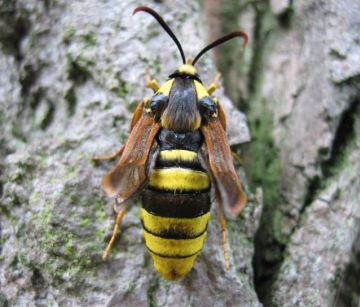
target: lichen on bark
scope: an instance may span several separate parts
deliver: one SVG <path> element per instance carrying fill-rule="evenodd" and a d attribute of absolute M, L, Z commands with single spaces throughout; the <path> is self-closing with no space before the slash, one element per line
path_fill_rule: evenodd
<path fill-rule="evenodd" d="M 352 176 L 358 167 L 356 160 L 358 149 L 356 138 L 358 111 L 359 81 L 358 41 L 359 35 L 353 26 L 360 24 L 355 12 L 360 8 L 352 1 L 316 1 L 304 2 L 276 1 L 247 2 L 247 7 L 237 20 L 238 26 L 253 29 L 252 62 L 248 75 L 251 79 L 241 78 L 232 81 L 231 88 L 238 81 L 238 89 L 247 98 L 247 111 L 252 141 L 245 150 L 245 165 L 251 165 L 247 170 L 253 183 L 264 187 L 264 209 L 257 236 L 254 261 L 255 283 L 260 300 L 266 305 L 326 305 L 351 303 L 355 306 L 359 301 L 359 292 L 353 281 L 347 277 L 348 267 L 358 267 L 352 255 L 356 254 L 356 235 L 358 227 L 353 226 L 358 217 L 357 207 L 358 197 L 352 185 L 358 186 L 358 181 Z M 241 77 L 241 69 L 235 65 L 224 66 L 229 78 L 235 75 Z M 329 207 L 341 223 L 335 227 L 339 229 L 333 234 L 334 221 L 328 215 Z M 341 286 L 343 290 L 338 296 L 336 289 Z M 316 260 L 317 267 L 310 266 Z M 322 227 L 324 232 L 317 230 Z"/>
<path fill-rule="evenodd" d="M 241 157 L 250 182 L 246 183 L 243 171 L 238 170 L 251 200 L 239 219 L 228 223 L 232 269 L 224 271 L 218 224 L 214 215 L 211 220 L 206 245 L 192 272 L 181 283 L 169 283 L 155 274 L 150 257 L 142 243 L 138 204 L 132 206 L 123 223 L 119 238 L 107 262 L 101 262 L 100 256 L 110 236 L 114 217 L 111 206 L 100 187 L 101 178 L 112 165 L 90 163 L 91 155 L 114 152 L 126 140 L 131 114 L 140 99 L 152 94 L 144 88 L 143 79 L 145 68 L 161 82 L 180 64 L 180 57 L 168 37 L 150 16 L 130 16 L 136 4 L 129 1 L 0 1 L 0 158 L 0 301 L 0 305 L 104 305 L 153 306 L 224 305 L 260 306 L 259 299 L 266 306 L 319 305 L 358 306 L 360 294 L 357 279 L 359 260 L 359 129 L 359 4 L 351 0 L 311 1 L 203 1 L 203 6 L 191 1 L 149 1 L 145 3 L 160 12 L 177 34 L 189 56 L 193 56 L 206 44 L 207 22 L 211 22 L 209 40 L 216 39 L 221 33 L 239 29 L 249 33 L 249 44 L 243 51 L 240 41 L 233 41 L 217 51 L 215 60 L 224 76 L 225 92 L 240 110 L 245 111 L 252 136 L 251 143 L 245 115 L 234 108 L 222 90 L 216 92 L 227 111 L 229 126 L 229 140 Z M 215 75 L 216 69 L 209 56 L 204 56 L 198 68 L 207 85 Z M 265 204 L 260 222 L 262 198 Z"/>

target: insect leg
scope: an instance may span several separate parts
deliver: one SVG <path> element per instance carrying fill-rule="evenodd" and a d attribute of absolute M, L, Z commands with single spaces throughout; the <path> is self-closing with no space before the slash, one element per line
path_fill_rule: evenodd
<path fill-rule="evenodd" d="M 148 71 L 146 69 L 145 73 L 146 87 L 150 88 L 155 92 L 159 90 L 160 86 L 158 82 L 154 79 L 151 79 L 151 77 Z"/>
<path fill-rule="evenodd" d="M 236 152 L 232 151 L 231 152 L 233 157 L 241 167 L 243 164 L 243 163 L 240 157 Z"/>
<path fill-rule="evenodd" d="M 116 238 L 118 233 L 119 227 L 124 216 L 126 212 L 126 206 L 124 206 L 118 213 L 114 227 L 111 239 L 110 240 L 102 256 L 102 259 L 105 260 Z"/>
<path fill-rule="evenodd" d="M 219 81 L 221 77 L 221 73 L 217 73 L 213 81 L 207 89 L 207 91 L 210 95 L 217 89 L 221 87 L 220 83 L 219 82 Z"/>
<path fill-rule="evenodd" d="M 122 146 L 118 151 L 110 155 L 100 156 L 93 156 L 91 159 L 94 161 L 107 161 L 112 160 L 119 156 L 121 156 L 125 146 Z"/>
<path fill-rule="evenodd" d="M 218 213 L 221 230 L 221 234 L 222 244 L 223 251 L 225 264 L 225 268 L 228 270 L 230 266 L 229 263 L 229 257 L 227 247 L 227 240 L 226 225 L 226 221 L 222 212 L 220 208 L 219 207 Z"/>

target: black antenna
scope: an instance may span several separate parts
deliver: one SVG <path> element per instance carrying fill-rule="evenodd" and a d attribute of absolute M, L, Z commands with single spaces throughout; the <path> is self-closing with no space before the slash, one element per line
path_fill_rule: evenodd
<path fill-rule="evenodd" d="M 216 40 L 201 50 L 195 58 L 192 63 L 192 65 L 196 65 L 195 64 L 203 54 L 207 52 L 209 50 L 233 38 L 238 37 L 242 37 L 244 40 L 243 47 L 245 47 L 248 41 L 248 37 L 246 33 L 237 31 L 238 32 L 232 32 Z"/>
<path fill-rule="evenodd" d="M 133 11 L 133 15 L 140 11 L 146 12 L 153 16 L 168 34 L 173 40 L 177 46 L 180 52 L 182 59 L 184 65 L 186 62 L 185 56 L 182 48 L 180 43 L 175 35 L 163 19 L 157 12 L 150 8 L 145 6 L 139 6 Z"/>

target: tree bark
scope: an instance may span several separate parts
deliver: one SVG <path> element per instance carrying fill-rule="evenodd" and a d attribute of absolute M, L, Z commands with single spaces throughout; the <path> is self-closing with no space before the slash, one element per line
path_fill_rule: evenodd
<path fill-rule="evenodd" d="M 143 14 L 131 15 L 136 5 L 131 1 L 0 0 L 0 244 L 0 306 L 86 305 L 103 306 L 288 306 L 358 306 L 360 302 L 360 229 L 360 102 L 360 5 L 357 1 L 227 0 L 219 1 L 205 0 L 200 4 L 194 1 L 146 2 L 164 17 L 181 41 L 187 55 L 193 57 L 209 41 L 231 31 L 242 30 L 249 33 L 249 45 L 243 51 L 240 40 L 227 43 L 216 51 L 214 61 L 222 72 L 225 91 L 215 92 L 225 107 L 229 123 L 228 135 L 234 150 L 240 154 L 249 180 L 248 186 L 242 169 L 237 170 L 251 200 L 237 221 L 228 221 L 231 268 L 228 272 L 224 269 L 219 225 L 213 212 L 204 249 L 193 270 L 184 280 L 174 283 L 163 280 L 154 270 L 150 257 L 142 241 L 138 202 L 131 206 L 121 226 L 120 236 L 106 262 L 101 261 L 101 255 L 111 235 L 114 219 L 111 202 L 100 188 L 101 179 L 113 163 L 91 164 L 90 159 L 93 154 L 109 154 L 119 149 L 128 135 L 131 115 L 140 99 L 152 93 L 145 86 L 144 73 L 146 69 L 161 83 L 182 63 L 173 43 L 151 16 Z M 216 73 L 215 65 L 208 54 L 197 65 L 204 84 L 209 84 Z M 234 108 L 227 96 L 248 116 Z"/>
<path fill-rule="evenodd" d="M 244 149 L 244 164 L 253 187 L 262 185 L 264 196 L 264 209 L 256 237 L 254 263 L 256 289 L 262 303 L 267 306 L 358 306 L 360 301 L 359 272 L 359 250 L 360 182 L 359 178 L 360 162 L 360 119 L 359 88 L 360 64 L 359 3 L 354 1 L 223 1 L 218 8 L 224 31 L 236 26 L 250 32 L 250 47 L 241 59 L 234 50 L 226 52 L 235 56 L 218 60 L 226 74 L 225 88 L 237 105 L 247 111 L 252 141 Z"/>
<path fill-rule="evenodd" d="M 112 204 L 100 187 L 102 178 L 113 164 L 108 162 L 94 165 L 90 162 L 91 155 L 113 153 L 123 144 L 129 132 L 130 119 L 136 105 L 143 97 L 152 95 L 145 87 L 145 68 L 161 83 L 182 63 L 174 44 L 151 16 L 141 14 L 131 15 L 136 5 L 131 1 L 0 1 L 0 62 L 1 170 L 1 218 L 0 305 L 123 306 L 190 306 L 259 305 L 253 284 L 252 262 L 253 242 L 260 205 L 250 202 L 241 218 L 228 222 L 231 266 L 229 272 L 224 269 L 220 231 L 215 212 L 210 223 L 205 247 L 192 272 L 181 282 L 174 283 L 163 280 L 154 270 L 150 256 L 142 241 L 139 204 L 132 205 L 121 226 L 121 234 L 106 262 L 101 261 L 101 255 L 110 237 L 115 216 L 112 210 Z M 206 44 L 206 25 L 201 8 L 197 2 L 176 0 L 168 3 L 157 2 L 148 4 L 161 14 L 181 40 L 187 55 L 193 57 Z M 248 141 L 249 135 L 244 114 L 235 109 L 220 89 L 217 94 L 228 115 L 230 143 L 237 144 Z M 209 84 L 217 72 L 208 55 L 199 62 L 199 71 L 205 84 Z"/>

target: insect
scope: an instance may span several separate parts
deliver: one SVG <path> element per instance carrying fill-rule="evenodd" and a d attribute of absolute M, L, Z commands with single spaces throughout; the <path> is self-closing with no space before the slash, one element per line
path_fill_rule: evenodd
<path fill-rule="evenodd" d="M 206 88 L 197 73 L 195 65 L 201 56 L 210 49 L 235 37 L 243 37 L 245 46 L 248 39 L 244 32 L 233 32 L 220 38 L 202 49 L 194 59 L 186 59 L 182 47 L 177 38 L 159 14 L 149 7 L 142 6 L 135 8 L 134 13 L 144 12 L 153 16 L 172 39 L 180 52 L 183 64 L 171 74 L 166 82 L 161 86 L 146 73 L 147 86 L 155 92 L 151 98 L 144 98 L 138 105 L 133 115 L 130 134 L 124 146 L 113 155 L 94 157 L 93 160 L 109 160 L 120 157 L 115 167 L 103 178 L 102 186 L 108 196 L 115 198 L 114 209 L 117 215 L 112 237 L 103 255 L 103 259 L 106 258 L 115 239 L 128 205 L 136 196 L 140 196 L 142 201 L 141 218 L 145 243 L 152 257 L 155 269 L 167 280 L 177 280 L 185 276 L 192 268 L 196 258 L 202 250 L 206 236 L 212 197 L 216 200 L 221 228 L 225 262 L 225 267 L 229 268 L 229 260 L 226 243 L 226 230 L 224 213 L 236 218 L 246 204 L 246 197 L 233 166 L 232 155 L 226 135 L 226 118 L 221 104 L 211 94 L 219 87 L 218 74 L 211 85 Z"/>

